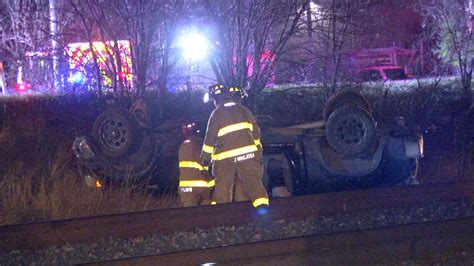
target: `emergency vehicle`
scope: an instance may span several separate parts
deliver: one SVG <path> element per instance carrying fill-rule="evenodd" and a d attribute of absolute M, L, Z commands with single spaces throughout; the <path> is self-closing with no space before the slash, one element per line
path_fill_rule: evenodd
<path fill-rule="evenodd" d="M 358 78 L 362 81 L 375 81 L 400 80 L 412 78 L 414 74 L 414 64 L 417 55 L 417 51 L 413 50 L 395 47 L 385 48 L 367 49 L 350 52 L 351 66 L 356 70 Z"/>
<path fill-rule="evenodd" d="M 57 75 L 62 88 L 74 88 L 75 92 L 88 91 L 95 88 L 98 80 L 95 59 L 99 69 L 102 88 L 106 91 L 114 86 L 114 83 L 119 82 L 127 89 L 133 88 L 132 77 L 132 67 L 130 41 L 126 40 L 118 40 L 117 45 L 112 41 L 90 43 L 86 42 L 71 43 L 61 50 L 59 57 L 59 67 Z M 49 49 L 34 51 L 27 51 L 23 59 L 16 62 L 18 66 L 14 78 L 8 82 L 4 80 L 5 92 L 8 84 L 10 93 L 18 94 L 29 93 L 56 93 L 58 88 L 54 88 L 53 82 L 52 59 L 52 54 Z M 2 86 L 1 74 L 2 72 L 0 69 L 0 86 Z M 120 56 L 117 61 L 117 54 Z M 120 70 L 117 65 L 120 63 Z"/>

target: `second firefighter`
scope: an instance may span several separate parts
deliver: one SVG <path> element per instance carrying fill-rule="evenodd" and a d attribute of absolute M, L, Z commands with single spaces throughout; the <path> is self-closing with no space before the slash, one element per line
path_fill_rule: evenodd
<path fill-rule="evenodd" d="M 178 191 L 182 205 L 185 207 L 210 204 L 211 200 L 211 190 L 214 185 L 214 182 L 204 167 L 200 164 L 199 159 L 200 154 L 203 141 L 200 135 L 200 131 L 197 123 L 188 123 L 183 126 L 183 132 L 185 139 L 179 149 L 179 184 Z"/>

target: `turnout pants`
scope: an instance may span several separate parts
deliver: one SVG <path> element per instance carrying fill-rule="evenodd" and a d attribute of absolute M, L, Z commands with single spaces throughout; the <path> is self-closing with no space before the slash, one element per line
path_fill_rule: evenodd
<path fill-rule="evenodd" d="M 209 205 L 211 201 L 211 188 L 201 187 L 180 187 L 179 186 L 178 191 L 180 198 L 181 204 L 182 202 L 183 207 L 188 207 L 202 205 Z"/>
<path fill-rule="evenodd" d="M 214 194 L 214 198 L 218 204 L 232 202 L 233 200 L 237 201 L 241 201 L 250 199 L 252 202 L 260 198 L 268 198 L 268 195 L 262 183 L 263 166 L 260 160 L 255 159 L 251 159 L 240 161 L 234 161 L 234 158 L 231 158 L 213 162 L 213 172 L 216 182 Z M 235 198 L 233 198 L 234 194 L 234 187 L 235 189 Z M 237 183 L 240 182 L 241 186 Z"/>
<path fill-rule="evenodd" d="M 242 181 L 237 177 L 235 177 L 234 180 L 235 180 L 234 187 L 233 201 L 237 202 L 246 201 L 250 201 L 250 199 L 247 195 L 244 188 Z"/>

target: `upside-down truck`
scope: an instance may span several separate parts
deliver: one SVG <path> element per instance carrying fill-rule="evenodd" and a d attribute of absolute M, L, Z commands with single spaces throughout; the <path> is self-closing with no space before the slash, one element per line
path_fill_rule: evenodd
<path fill-rule="evenodd" d="M 402 184 L 417 184 L 418 159 L 423 155 L 423 139 L 421 135 L 407 127 L 402 116 L 390 123 L 379 124 L 374 121 L 370 105 L 360 94 L 350 91 L 345 91 L 332 96 L 326 104 L 322 121 L 281 128 L 270 127 L 263 119 L 259 120 L 262 130 L 264 174 L 264 184 L 273 196 L 294 195 L 361 188 L 387 186 Z M 96 120 L 91 134 L 76 138 L 72 147 L 81 173 L 88 186 L 102 186 L 126 180 L 151 180 L 158 186 L 170 180 L 177 184 L 177 159 L 175 155 L 182 139 L 179 139 L 180 123 L 168 123 L 154 124 L 151 111 L 143 100 L 139 100 L 128 109 L 110 109 L 101 114 Z"/>

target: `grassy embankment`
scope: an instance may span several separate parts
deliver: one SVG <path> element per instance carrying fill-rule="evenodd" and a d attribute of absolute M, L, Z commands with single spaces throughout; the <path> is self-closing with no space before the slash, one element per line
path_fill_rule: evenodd
<path fill-rule="evenodd" d="M 118 187 L 105 193 L 85 187 L 75 169 L 71 146 L 74 137 L 90 132 L 91 126 L 95 118 L 100 111 L 93 99 L 53 98 L 38 99 L 32 98 L 1 103 L 0 124 L 0 225 L 36 221 L 98 215 L 174 207 L 179 205 L 175 195 L 167 195 L 160 198 L 150 196 L 138 190 L 131 184 Z M 427 86 L 412 93 L 392 93 L 386 90 L 380 90 L 366 94 L 373 107 L 373 113 L 376 121 L 390 121 L 394 118 L 402 115 L 406 117 L 408 124 L 419 127 L 425 136 L 426 154 L 421 160 L 420 179 L 426 183 L 461 179 L 474 176 L 474 148 L 467 149 L 466 141 L 468 129 L 473 123 L 460 114 L 459 101 L 455 94 L 446 93 L 441 90 Z M 277 126 L 320 120 L 324 101 L 327 95 L 310 90 L 295 89 L 284 93 L 271 93 L 259 101 L 258 108 L 260 114 L 273 115 Z M 206 120 L 211 106 L 202 106 L 200 95 L 181 95 L 168 99 L 167 116 L 172 119 L 198 115 Z"/>
<path fill-rule="evenodd" d="M 98 189 L 92 189 L 85 186 L 83 181 L 77 174 L 71 149 L 71 144 L 75 137 L 88 131 L 96 116 L 99 111 L 94 105 L 69 99 L 56 100 L 52 99 L 39 99 L 31 98 L 13 102 L 8 102 L 0 124 L 0 224 L 12 224 L 28 222 L 89 216 L 167 208 L 178 206 L 176 197 L 172 195 L 165 195 L 161 197 L 154 197 L 137 189 L 135 185 L 127 184 L 104 192 Z"/>

